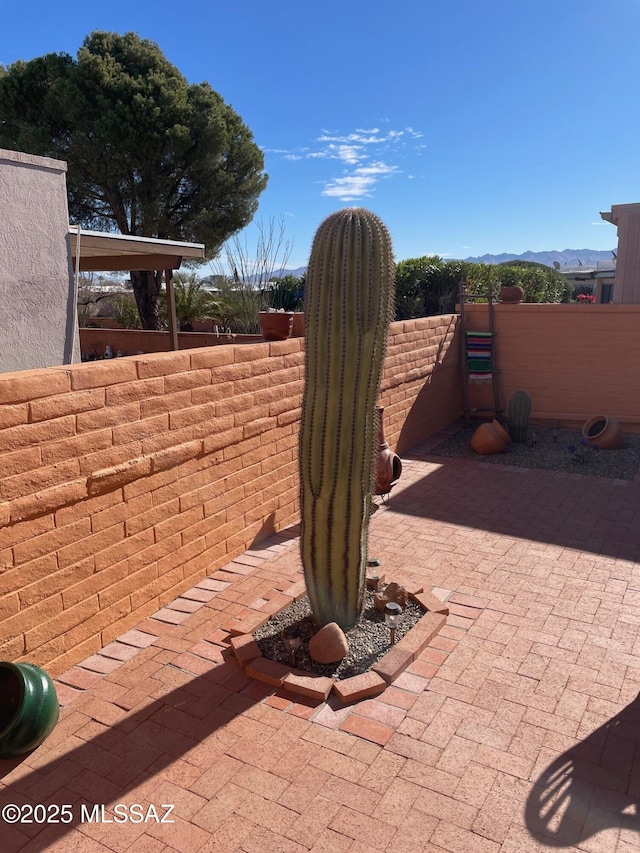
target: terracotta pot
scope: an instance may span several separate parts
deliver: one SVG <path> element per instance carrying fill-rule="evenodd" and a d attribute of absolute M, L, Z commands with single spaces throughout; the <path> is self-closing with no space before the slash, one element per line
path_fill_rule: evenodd
<path fill-rule="evenodd" d="M 471 444 L 473 448 L 478 454 L 487 455 L 505 452 L 507 443 L 492 423 L 481 423 L 471 438 Z"/>
<path fill-rule="evenodd" d="M 303 337 L 305 334 L 305 321 L 304 312 L 294 312 L 293 316 L 292 337 Z"/>
<path fill-rule="evenodd" d="M 500 303 L 511 304 L 518 304 L 522 303 L 524 294 L 523 289 L 519 286 L 505 286 L 500 289 L 499 296 Z"/>
<path fill-rule="evenodd" d="M 292 329 L 293 319 L 293 312 L 259 312 L 258 317 L 261 332 L 265 341 L 278 341 L 285 340 L 290 337 Z"/>
<path fill-rule="evenodd" d="M 585 423 L 582 429 L 582 434 L 584 438 L 588 440 L 590 444 L 596 445 L 601 449 L 616 449 L 623 446 L 623 437 L 621 428 L 618 422 L 614 419 L 602 415 L 598 415 L 591 418 Z"/>
<path fill-rule="evenodd" d="M 512 440 L 509 434 L 505 428 L 501 425 L 497 419 L 495 419 L 490 423 L 496 430 L 501 437 L 502 437 L 506 444 L 510 444 Z"/>
<path fill-rule="evenodd" d="M 387 495 L 400 478 L 402 470 L 402 463 L 400 457 L 391 450 L 385 438 L 383 420 L 384 407 L 378 406 L 376 409 L 378 416 L 377 452 L 374 471 L 374 495 Z"/>

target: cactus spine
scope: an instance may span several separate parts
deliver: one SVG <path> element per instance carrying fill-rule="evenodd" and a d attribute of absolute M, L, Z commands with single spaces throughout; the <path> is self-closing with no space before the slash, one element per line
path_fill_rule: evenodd
<path fill-rule="evenodd" d="M 514 442 L 525 442 L 527 439 L 527 435 L 529 420 L 531 409 L 531 400 L 529 395 L 523 391 L 515 391 L 509 399 L 507 405 L 507 417 L 510 436 Z"/>
<path fill-rule="evenodd" d="M 306 336 L 305 379 L 300 438 L 301 519 L 301 549 L 306 585 L 315 619 L 322 625 L 335 621 L 345 629 L 358 622 L 364 598 L 367 551 L 367 532 L 371 502 L 377 424 L 376 407 L 394 293 L 394 265 L 390 237 L 383 223 L 367 209 L 351 208 L 332 214 L 320 226 L 314 239 L 305 286 L 305 314 Z"/>

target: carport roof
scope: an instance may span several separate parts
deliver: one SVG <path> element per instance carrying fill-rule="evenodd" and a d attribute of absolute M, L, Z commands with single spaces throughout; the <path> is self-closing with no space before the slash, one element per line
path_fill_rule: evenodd
<path fill-rule="evenodd" d="M 184 259 L 204 260 L 204 244 L 182 242 L 124 235 L 80 229 L 74 225 L 70 225 L 69 230 L 73 263 L 75 271 L 79 235 L 80 272 L 105 271 L 178 269 Z"/>

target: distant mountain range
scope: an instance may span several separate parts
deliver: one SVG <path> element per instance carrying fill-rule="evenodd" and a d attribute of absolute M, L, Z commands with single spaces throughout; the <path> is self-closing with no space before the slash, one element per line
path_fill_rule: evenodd
<path fill-rule="evenodd" d="M 504 253 L 497 255 L 486 254 L 478 257 L 470 257 L 463 259 L 470 262 L 478 262 L 488 264 L 499 264 L 504 262 L 517 260 L 537 262 L 552 267 L 555 261 L 560 264 L 560 268 L 581 266 L 595 266 L 598 261 L 611 261 L 613 257 L 612 251 L 603 251 L 587 249 L 566 249 L 562 251 L 548 251 L 536 252 L 528 251 L 518 255 L 514 254 Z"/>
<path fill-rule="evenodd" d="M 537 252 L 527 251 L 521 254 L 502 253 L 497 255 L 487 254 L 476 257 L 468 257 L 463 260 L 471 262 L 476 262 L 488 264 L 499 264 L 504 262 L 517 260 L 537 262 L 552 267 L 555 261 L 559 264 L 561 268 L 577 267 L 581 265 L 595 267 L 598 261 L 609 261 L 613 260 L 612 250 L 572 249 L 566 249 L 561 251 L 554 250 Z M 306 272 L 307 267 L 300 267 L 295 269 L 280 269 L 273 275 L 280 277 L 287 275 L 299 276 Z"/>

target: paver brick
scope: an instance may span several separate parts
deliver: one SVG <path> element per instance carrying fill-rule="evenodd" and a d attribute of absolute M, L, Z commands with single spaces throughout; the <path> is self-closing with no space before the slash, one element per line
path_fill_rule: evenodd
<path fill-rule="evenodd" d="M 361 699 L 377 696 L 384 691 L 387 685 L 384 679 L 379 675 L 373 671 L 369 671 L 360 675 L 338 681 L 334 684 L 333 691 L 343 704 L 347 705 L 358 701 Z"/>
<path fill-rule="evenodd" d="M 256 659 L 262 656 L 260 649 L 251 634 L 244 634 L 230 637 L 230 645 L 234 652 L 236 658 L 239 664 L 244 667 Z"/>
<path fill-rule="evenodd" d="M 285 678 L 291 670 L 286 666 L 275 661 L 269 660 L 261 656 L 248 664 L 245 669 L 246 674 L 251 677 L 259 680 L 276 687 L 281 687 Z"/>
<path fill-rule="evenodd" d="M 376 673 L 384 679 L 387 684 L 391 684 L 413 661 L 413 652 L 398 645 L 395 645 L 378 661 L 372 666 L 372 671 Z"/>
<path fill-rule="evenodd" d="M 334 684 L 334 679 L 329 677 L 322 676 L 299 671 L 292 671 L 286 675 L 283 681 L 283 686 L 285 690 L 320 701 L 325 701 L 329 695 Z"/>

